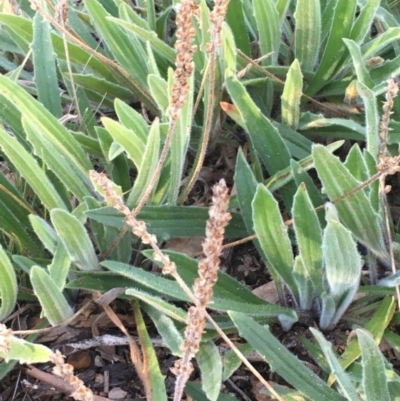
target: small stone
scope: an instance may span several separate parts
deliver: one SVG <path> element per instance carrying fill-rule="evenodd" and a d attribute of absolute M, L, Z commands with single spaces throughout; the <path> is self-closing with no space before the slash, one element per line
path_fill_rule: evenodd
<path fill-rule="evenodd" d="M 98 384 L 103 384 L 104 382 L 104 375 L 100 374 L 96 374 L 95 379 L 95 383 Z"/>
<path fill-rule="evenodd" d="M 127 394 L 127 392 L 123 390 L 119 387 L 116 387 L 112 389 L 108 392 L 108 397 L 112 399 L 124 399 Z"/>
<path fill-rule="evenodd" d="M 98 355 L 95 357 L 94 364 L 97 367 L 103 367 L 104 363 L 103 364 L 103 359 Z"/>

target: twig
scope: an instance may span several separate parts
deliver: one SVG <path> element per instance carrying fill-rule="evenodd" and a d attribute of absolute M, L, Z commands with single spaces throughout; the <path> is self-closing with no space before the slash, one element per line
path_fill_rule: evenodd
<path fill-rule="evenodd" d="M 31 365 L 28 365 L 28 369 L 26 371 L 27 374 L 45 383 L 46 383 L 52 387 L 59 389 L 61 391 L 71 395 L 75 390 L 74 386 L 69 383 L 61 378 L 57 377 L 52 374 L 44 372 Z M 102 397 L 97 395 L 93 395 L 93 401 L 112 401 L 110 398 Z"/>

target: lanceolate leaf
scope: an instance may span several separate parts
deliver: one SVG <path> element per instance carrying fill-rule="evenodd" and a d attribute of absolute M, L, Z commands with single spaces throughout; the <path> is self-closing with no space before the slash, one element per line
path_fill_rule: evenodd
<path fill-rule="evenodd" d="M 207 396 L 208 400 L 213 401 L 217 401 L 220 392 L 222 377 L 222 363 L 220 354 L 217 346 L 211 341 L 201 343 L 199 351 L 196 355 L 196 359 L 199 365 L 202 381 L 202 387 Z"/>
<path fill-rule="evenodd" d="M 278 203 L 268 189 L 259 184 L 252 204 L 253 210 L 253 219 L 255 231 L 260 244 L 267 259 L 267 267 L 272 268 L 279 274 L 289 287 L 295 296 L 299 295 L 297 289 L 293 276 L 292 271 L 294 261 L 291 243 L 287 232 L 287 228 L 282 219 L 279 209 Z"/>
<path fill-rule="evenodd" d="M 0 321 L 1 321 L 11 314 L 14 308 L 17 299 L 18 289 L 16 275 L 13 267 L 5 251 L 0 244 L 0 297 L 1 301 L 0 310 Z"/>
<path fill-rule="evenodd" d="M 16 360 L 22 364 L 24 363 L 28 364 L 37 363 L 44 363 L 49 361 L 51 356 L 52 352 L 49 348 L 44 346 L 40 344 L 35 344 L 25 340 L 12 336 L 10 338 L 10 349 L 7 353 L 0 349 L 0 357 L 5 359 L 5 361 Z"/>
<path fill-rule="evenodd" d="M 243 128 L 247 131 L 254 146 L 271 175 L 289 166 L 290 164 L 290 153 L 278 130 L 273 126 L 269 119 L 264 116 L 247 93 L 244 87 L 234 75 L 229 70 L 226 74 L 226 83 L 228 91 L 232 98 L 240 114 L 245 125 Z M 291 207 L 292 197 L 295 191 L 295 187 L 293 183 L 289 183 L 280 190 L 288 207 Z"/>
<path fill-rule="evenodd" d="M 161 239 L 168 239 L 173 237 L 192 236 L 204 236 L 206 223 L 208 216 L 208 209 L 204 207 L 170 206 L 145 206 L 139 214 L 138 218 L 148 223 L 148 231 L 153 234 L 157 235 Z M 103 208 L 89 210 L 85 213 L 90 218 L 107 225 L 121 229 L 125 223 L 123 215 L 111 207 L 103 207 Z M 247 230 L 239 213 L 233 212 L 232 217 L 225 234 L 225 238 L 235 238 L 247 236 Z"/>
<path fill-rule="evenodd" d="M 360 44 L 362 41 L 370 31 L 370 27 L 374 20 L 375 15 L 379 7 L 381 0 L 368 0 L 364 2 L 364 5 L 361 10 L 356 21 L 353 26 L 350 34 L 350 38 L 356 42 Z"/>
<path fill-rule="evenodd" d="M 35 294 L 38 298 L 44 313 L 51 325 L 55 326 L 62 323 L 68 319 L 73 315 L 73 311 L 66 300 L 60 289 L 47 273 L 43 269 L 38 266 L 32 266 L 30 277 Z"/>
<path fill-rule="evenodd" d="M 336 204 L 340 219 L 356 238 L 376 254 L 385 257 L 386 251 L 383 242 L 380 223 L 378 215 L 373 210 L 367 197 L 363 191 L 358 191 L 353 193 L 355 188 L 360 184 L 353 176 L 343 165 L 338 158 L 334 156 L 321 145 L 315 145 L 313 152 L 315 166 L 319 177 L 330 200 L 334 200 L 348 193 L 352 193 Z"/>
<path fill-rule="evenodd" d="M 156 353 L 155 351 L 144 320 L 142 314 L 138 301 L 134 301 L 133 305 L 136 324 L 141 346 L 141 351 L 148 370 L 146 373 L 148 380 L 147 384 L 151 390 L 152 399 L 154 400 L 167 401 L 167 395 L 165 385 L 165 377 L 161 372 Z"/>
<path fill-rule="evenodd" d="M 385 372 L 386 369 L 383 355 L 380 351 L 375 341 L 370 334 L 360 329 L 356 330 L 361 352 L 361 361 L 363 372 L 363 384 L 365 395 L 369 401 L 375 400 L 386 401 L 392 400 L 389 394 L 388 383 Z"/>
<path fill-rule="evenodd" d="M 33 20 L 34 34 L 33 42 L 31 46 L 33 56 L 34 72 L 34 79 L 38 95 L 38 99 L 55 117 L 60 118 L 62 115 L 62 110 L 60 98 L 60 91 L 58 83 L 55 59 L 51 39 L 51 26 L 49 21 L 45 20 L 41 13 L 37 12 Z"/>
<path fill-rule="evenodd" d="M 173 320 L 167 316 L 159 310 L 148 304 L 144 304 L 140 306 L 151 318 L 156 328 L 159 335 L 160 335 L 172 354 L 176 356 L 182 356 L 182 352 L 181 347 L 183 342 L 183 338 L 181 334 L 178 330 Z"/>
<path fill-rule="evenodd" d="M 58 236 L 52 227 L 45 220 L 40 217 L 36 215 L 32 215 L 28 216 L 35 233 L 49 252 L 53 254 L 55 253 L 59 240 Z"/>
<path fill-rule="evenodd" d="M 63 201 L 41 167 L 37 163 L 35 159 L 18 142 L 15 137 L 11 137 L 4 129 L 2 125 L 0 125 L 0 146 L 19 173 L 27 182 L 30 185 L 45 207 L 49 210 L 56 207 L 65 209 L 66 207 Z M 0 75 L 0 82 L 2 77 Z"/>
<path fill-rule="evenodd" d="M 131 87 L 137 97 L 142 100 L 152 109 L 156 110 L 154 102 L 149 93 L 147 87 L 147 75 L 148 71 L 146 59 L 147 59 L 143 46 L 138 39 L 134 35 L 128 34 L 112 21 L 108 20 L 109 14 L 97 0 L 87 0 L 85 4 L 96 26 L 115 57 L 121 64 L 122 67 L 131 75 L 133 83 Z"/>
<path fill-rule="evenodd" d="M 123 126 L 114 120 L 107 117 L 103 117 L 102 122 L 110 134 L 117 143 L 126 151 L 127 155 L 133 162 L 138 170 L 141 164 L 145 147 L 145 143 L 141 139 L 134 131 Z"/>
<path fill-rule="evenodd" d="M 299 251 L 306 271 L 307 271 L 316 291 L 317 295 L 321 296 L 323 289 L 322 249 L 322 233 L 316 212 L 315 211 L 304 184 L 299 186 L 298 190 L 295 196 L 292 214 L 294 221 L 294 227 L 298 244 Z"/>
<path fill-rule="evenodd" d="M 282 105 L 282 119 L 283 123 L 294 130 L 296 130 L 299 122 L 300 114 L 300 103 L 302 95 L 303 79 L 301 72 L 300 65 L 296 58 L 290 67 L 287 75 L 283 92 L 281 99 Z"/>
<path fill-rule="evenodd" d="M 356 142 L 352 147 L 347 155 L 345 163 L 346 168 L 350 171 L 357 180 L 361 182 L 366 181 L 369 177 L 369 172 L 367 167 L 366 162 L 358 144 Z M 366 193 L 369 194 L 369 188 L 366 188 Z"/>
<path fill-rule="evenodd" d="M 4 76 L 0 75 L 0 93 L 4 94 L 20 111 L 29 122 L 33 126 L 56 147 L 61 151 L 66 152 L 72 160 L 79 164 L 80 168 L 87 172 L 92 167 L 89 160 L 79 144 L 73 137 L 68 130 L 59 123 L 56 118 L 29 94 L 22 88 Z"/>
<path fill-rule="evenodd" d="M 326 340 L 320 332 L 313 328 L 310 328 L 311 332 L 317 340 L 329 364 L 331 371 L 337 379 L 339 385 L 346 397 L 350 401 L 359 401 L 359 398 L 357 394 L 357 391 L 352 382 L 350 377 L 344 370 L 340 365 L 338 360 L 332 349 L 332 344 Z"/>
<path fill-rule="evenodd" d="M 295 26 L 295 55 L 301 66 L 302 70 L 313 71 L 316 60 L 318 56 L 320 43 L 321 19 L 320 0 L 298 0 L 296 4 L 296 10 L 294 15 L 296 23 Z"/>
<path fill-rule="evenodd" d="M 375 95 L 372 90 L 362 83 L 358 81 L 357 88 L 359 93 L 363 100 L 365 108 L 366 121 L 367 149 L 374 158 L 377 161 L 378 155 L 380 142 L 379 133 L 379 116 L 378 111 L 377 100 Z"/>
<path fill-rule="evenodd" d="M 53 209 L 50 213 L 52 222 L 58 235 L 66 248 L 69 255 L 73 263 L 82 270 L 99 270 L 99 264 L 92 244 L 84 226 L 78 219 L 71 214 L 61 209 Z"/>
<path fill-rule="evenodd" d="M 256 18 L 259 35 L 259 39 L 261 54 L 263 56 L 272 53 L 269 57 L 265 58 L 262 62 L 263 65 L 275 65 L 278 58 L 280 39 L 280 20 L 279 15 L 276 9 L 275 2 L 272 0 L 254 0 L 253 3 L 255 19 Z"/>
<path fill-rule="evenodd" d="M 347 39 L 343 39 L 344 42 L 349 50 L 357 76 L 358 81 L 369 88 L 369 89 L 373 89 L 374 83 L 371 78 L 367 69 L 365 66 L 365 63 L 362 57 L 360 48 L 354 41 Z"/>
<path fill-rule="evenodd" d="M 65 152 L 41 134 L 40 129 L 23 116 L 22 121 L 24 127 L 27 134 L 27 138 L 33 146 L 35 155 L 41 158 L 45 164 L 47 168 L 51 170 L 71 193 L 75 195 L 80 201 L 83 201 L 84 197 L 92 195 L 92 185 L 86 173 L 74 160 L 70 158 L 69 154 Z"/>
<path fill-rule="evenodd" d="M 346 47 L 341 39 L 349 37 L 352 27 L 357 4 L 357 0 L 339 0 L 333 3 L 335 5 L 333 18 L 329 36 L 321 61 L 314 77 L 307 90 L 307 94 L 311 96 L 315 94 L 332 78 L 336 71 L 343 62 L 342 58 L 346 51 Z"/>
<path fill-rule="evenodd" d="M 163 296 L 167 296 L 173 299 L 177 299 L 185 301 L 190 301 L 190 299 L 176 282 L 166 278 L 155 275 L 142 269 L 133 267 L 122 263 L 110 261 L 106 261 L 101 264 L 114 272 L 134 280 Z M 251 314 L 263 314 L 272 316 L 276 316 L 280 313 L 284 314 L 289 313 L 292 317 L 293 315 L 289 309 L 274 305 L 260 299 L 253 303 L 249 303 L 241 299 L 237 295 L 225 290 L 221 287 L 215 289 L 213 299 L 209 306 L 212 309 L 225 311 L 229 309 L 239 310 Z M 134 294 L 129 289 L 128 294 Z"/>
<path fill-rule="evenodd" d="M 154 172 L 157 166 L 160 150 L 160 136 L 159 121 L 157 117 L 153 122 L 150 131 L 146 146 L 140 166 L 137 178 L 127 200 L 127 206 L 131 208 L 136 205 L 145 191 L 151 180 Z"/>
<path fill-rule="evenodd" d="M 352 237 L 351 232 L 344 227 L 339 221 L 328 218 L 328 224 L 324 231 L 323 245 L 325 268 L 325 273 L 329 289 L 329 294 L 334 297 L 335 301 L 339 302 L 345 292 L 354 288 L 356 290 L 358 287 L 362 266 L 361 257 L 358 253 L 356 243 Z"/>

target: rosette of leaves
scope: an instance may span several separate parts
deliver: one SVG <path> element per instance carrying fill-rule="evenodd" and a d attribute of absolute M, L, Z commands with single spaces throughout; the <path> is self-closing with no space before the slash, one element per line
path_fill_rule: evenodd
<path fill-rule="evenodd" d="M 292 162 L 293 172 L 299 185 L 294 196 L 292 209 L 294 241 L 290 238 L 287 225 L 283 221 L 278 203 L 269 189 L 263 184 L 258 184 L 245 162 L 239 154 L 236 176 L 239 202 L 242 208 L 245 221 L 253 226 L 257 238 L 256 245 L 261 253 L 283 299 L 282 281 L 290 292 L 297 307 L 304 310 L 313 311 L 319 319 L 319 324 L 322 329 L 332 329 L 343 315 L 353 299 L 358 289 L 363 261 L 357 250 L 357 241 L 362 243 L 379 258 L 388 259 L 383 237 L 380 215 L 375 211 L 372 200 L 376 199 L 377 193 L 370 188 L 354 192 L 351 196 L 344 196 L 335 206 L 329 202 L 325 207 L 325 221 L 315 208 L 321 205 L 321 196 L 308 176 L 302 175 L 297 163 Z M 314 164 L 325 191 L 331 200 L 339 198 L 358 186 L 360 182 L 355 178 L 354 152 L 350 152 L 347 162 L 347 167 L 320 144 L 313 147 Z M 251 206 L 252 216 L 248 215 L 249 211 L 248 202 L 250 192 L 254 193 Z M 358 161 L 363 161 L 365 156 L 357 153 Z M 364 173 L 367 174 L 366 166 L 363 162 Z M 294 247 L 298 251 L 296 257 L 293 251 Z M 247 175 L 246 188 L 243 181 Z M 288 328 L 291 323 L 286 321 Z"/>

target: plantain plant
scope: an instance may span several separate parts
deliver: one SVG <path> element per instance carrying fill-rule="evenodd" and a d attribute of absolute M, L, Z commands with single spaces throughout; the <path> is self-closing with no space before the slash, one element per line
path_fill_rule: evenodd
<path fill-rule="evenodd" d="M 22 292 L 18 292 L 17 277 L 27 275 L 47 321 L 55 327 L 72 317 L 71 290 L 80 289 L 105 292 L 121 286 L 127 289 L 123 296 L 133 302 L 141 337 L 153 368 L 150 382 L 159 400 L 166 399 L 165 386 L 139 310 L 147 312 L 172 354 L 181 357 L 182 331 L 188 315 L 182 305 L 191 299 L 177 283 L 131 264 L 143 257 L 158 263 L 149 249 L 143 249 L 137 237 L 125 230 L 124 215 L 110 206 L 101 190 L 90 179 L 89 170 L 105 170 L 128 209 L 141 208 L 137 218 L 146 222 L 150 232 L 161 240 L 204 235 L 207 217 L 206 207 L 183 206 L 202 166 L 207 149 L 211 154 L 217 143 L 232 141 L 237 147 L 244 130 L 248 140 L 248 155 L 239 148 L 235 170 L 236 195 L 231 198 L 231 221 L 225 233 L 225 239 L 251 237 L 264 260 L 280 294 L 281 306 L 264 301 L 228 275 L 220 271 L 209 311 L 225 332 L 239 331 L 252 347 L 267 357 L 269 364 L 296 390 L 276 389 L 289 400 L 300 393 L 308 399 L 376 399 L 376 393 L 393 400 L 399 381 L 364 330 L 356 331 L 361 346 L 344 359 L 343 370 L 361 355 L 361 364 L 355 364 L 350 376 L 344 372 L 320 332 L 313 332 L 326 358 L 320 363 L 339 385 L 334 390 L 307 370 L 284 349 L 281 360 L 276 360 L 276 349 L 282 348 L 263 325 L 280 320 L 286 329 L 310 311 L 322 330 L 332 330 L 342 317 L 369 330 L 377 344 L 384 338 L 394 346 L 400 345 L 399 337 L 387 328 L 393 316 L 392 288 L 400 283 L 398 273 L 370 286 L 359 286 L 363 261 L 356 242 L 365 246 L 373 284 L 377 282 L 376 261 L 390 265 L 390 255 L 382 203 L 378 195 L 377 166 L 381 144 L 378 105 L 387 89 L 385 80 L 399 73 L 399 13 L 386 1 L 231 0 L 221 32 L 221 47 L 210 53 L 212 19 L 207 1 L 200 1 L 190 24 L 194 30 L 193 73 L 187 81 L 188 97 L 176 121 L 171 116 L 171 98 L 177 78 L 172 71 L 177 55 L 170 27 L 177 3 L 142 1 L 139 13 L 124 1 L 88 0 L 69 7 L 67 16 L 56 18 L 56 1 L 35 1 L 36 11 L 24 0 L 18 14 L 4 7 L 0 15 L 0 154 L 13 174 L 0 173 L 0 246 L 0 320 L 9 316 Z M 220 336 L 209 323 L 197 356 L 205 396 L 214 401 L 220 396 L 220 383 L 239 362 L 225 367 L 212 340 Z M 2 357 L 31 363 L 51 359 L 47 350 L 14 339 L 12 354 L 0 353 Z M 197 275 L 197 261 L 180 253 L 166 252 L 189 288 Z M 345 140 L 358 140 L 364 149 L 354 144 L 344 163 L 331 154 L 342 146 Z M 387 136 L 388 156 L 396 155 L 399 139 L 395 129 Z M 393 99 L 390 127 L 397 128 L 400 120 L 399 100 Z M 281 216 L 282 208 L 293 219 L 289 230 Z M 314 168 L 323 187 L 320 191 L 309 173 Z M 194 383 L 187 385 L 188 393 L 202 399 Z M 185 171 L 189 154 L 195 155 L 192 171 Z M 1 363 L 0 377 L 4 376 L 13 364 Z M 329 137 L 337 140 L 326 146 L 313 144 Z M 398 232 L 394 231 L 393 250 L 399 249 Z M 373 381 L 371 371 L 374 363 L 381 371 Z M 366 293 L 364 297 L 351 303 L 357 291 Z M 377 318 L 368 326 L 371 309 Z"/>

